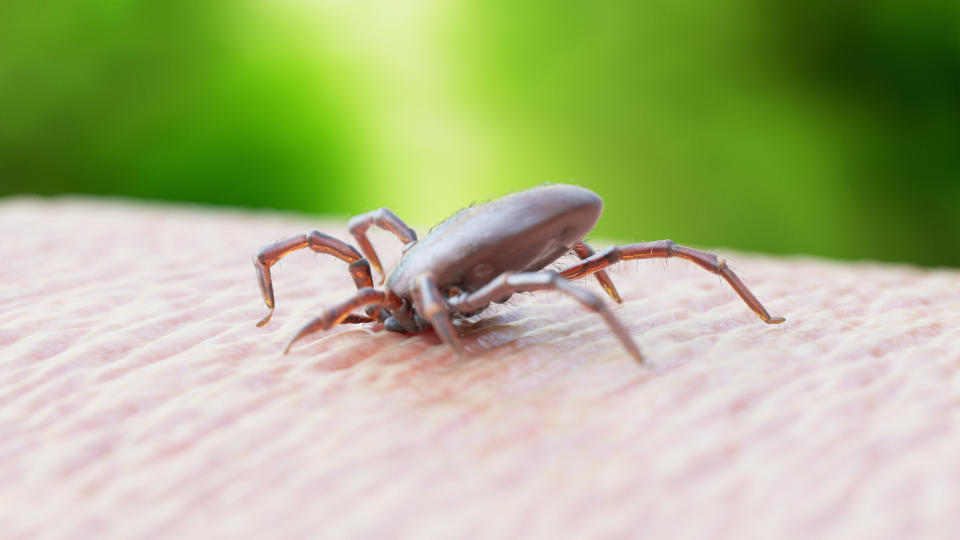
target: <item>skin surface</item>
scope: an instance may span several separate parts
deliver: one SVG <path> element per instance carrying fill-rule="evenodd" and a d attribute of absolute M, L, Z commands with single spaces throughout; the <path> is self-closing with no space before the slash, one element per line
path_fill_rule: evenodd
<path fill-rule="evenodd" d="M 349 242 L 345 222 L 192 208 L 83 200 L 0 200 L 0 252 L 6 262 L 0 295 L 0 538 L 302 537 L 533 538 L 955 538 L 960 525 L 960 272 L 874 264 L 842 264 L 806 258 L 770 258 L 721 251 L 770 309 L 788 318 L 783 326 L 764 325 L 719 278 L 681 260 L 623 263 L 610 270 L 625 303 L 613 306 L 650 362 L 643 368 L 630 359 L 598 315 L 555 293 L 521 296 L 462 330 L 464 346 L 473 356 L 462 361 L 431 332 L 412 336 L 383 331 L 379 325 L 343 326 L 305 339 L 287 357 L 280 354 L 289 336 L 320 309 L 348 298 L 355 289 L 344 262 L 305 251 L 289 255 L 273 271 L 278 309 L 269 325 L 256 328 L 264 309 L 249 261 L 259 246 L 314 227 Z M 400 255 L 396 238 L 374 231 L 371 235 L 386 270 Z M 594 279 L 577 283 L 600 294 Z M 599 251 L 611 242 L 591 241 Z"/>

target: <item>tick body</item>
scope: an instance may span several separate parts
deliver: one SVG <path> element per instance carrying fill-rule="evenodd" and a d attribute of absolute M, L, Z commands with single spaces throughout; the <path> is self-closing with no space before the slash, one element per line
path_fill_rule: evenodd
<path fill-rule="evenodd" d="M 423 239 L 385 207 L 351 219 L 348 226 L 360 249 L 314 230 L 261 248 L 254 260 L 262 296 L 270 312 L 257 326 L 267 324 L 275 305 L 269 267 L 289 252 L 306 247 L 348 262 L 350 274 L 358 289 L 350 299 L 328 308 L 305 325 L 291 340 L 286 350 L 301 336 L 339 324 L 382 321 L 388 331 L 417 332 L 433 327 L 441 339 L 462 355 L 463 350 L 452 319 L 478 314 L 493 302 L 503 302 L 515 293 L 552 289 L 568 295 L 603 317 L 613 333 L 636 360 L 642 362 L 642 356 L 628 331 L 601 297 L 568 281 L 593 274 L 609 297 L 619 303 L 621 299 L 605 268 L 624 260 L 681 257 L 723 277 L 762 320 L 773 325 L 785 319 L 771 315 L 725 263 L 714 254 L 674 244 L 671 240 L 614 246 L 597 255 L 583 240 L 596 224 L 602 212 L 602 199 L 587 189 L 569 185 L 548 185 L 517 193 L 461 211 L 437 226 Z M 387 277 L 383 290 L 374 289 L 371 267 L 383 276 L 379 259 L 365 233 L 373 224 L 395 234 L 405 247 L 401 259 Z M 570 251 L 582 260 L 557 272 L 543 269 Z M 365 307 L 365 316 L 354 312 Z"/>

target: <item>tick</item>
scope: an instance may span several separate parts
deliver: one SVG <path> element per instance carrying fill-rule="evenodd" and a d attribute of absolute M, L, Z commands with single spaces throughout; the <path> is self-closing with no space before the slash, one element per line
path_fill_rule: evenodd
<path fill-rule="evenodd" d="M 304 325 L 291 339 L 284 353 L 302 336 L 343 324 L 381 321 L 387 330 L 412 334 L 433 327 L 441 340 L 463 355 L 463 348 L 452 320 L 476 315 L 493 303 L 502 303 L 516 293 L 553 289 L 570 296 L 602 317 L 613 333 L 638 362 L 644 361 L 629 332 L 599 295 L 570 284 L 569 280 L 593 275 L 614 302 L 623 302 L 605 268 L 624 260 L 680 257 L 722 277 L 765 323 L 780 324 L 786 319 L 772 316 L 719 256 L 664 240 L 611 247 L 597 254 L 583 240 L 596 224 L 602 212 L 602 198 L 587 189 L 570 185 L 547 185 L 509 195 L 487 203 L 463 209 L 431 230 L 427 236 L 419 241 L 415 232 L 386 207 L 352 218 L 347 227 L 361 249 L 315 230 L 262 247 L 254 259 L 259 287 L 269 312 L 256 326 L 264 326 L 272 316 L 275 305 L 270 269 L 284 255 L 304 247 L 345 261 L 357 290 L 350 299 L 330 307 Z M 381 263 L 366 233 L 374 225 L 394 234 L 404 244 L 402 258 L 385 279 L 383 290 L 374 288 L 371 267 L 384 277 Z M 543 269 L 570 251 L 581 260 L 557 272 Z M 364 307 L 365 315 L 354 313 Z"/>

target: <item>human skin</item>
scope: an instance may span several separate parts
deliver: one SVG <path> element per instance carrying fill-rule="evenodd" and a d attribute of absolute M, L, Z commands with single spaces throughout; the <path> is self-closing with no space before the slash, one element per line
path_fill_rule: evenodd
<path fill-rule="evenodd" d="M 380 325 L 341 326 L 306 338 L 284 357 L 285 340 L 321 308 L 349 297 L 354 288 L 344 263 L 306 250 L 289 255 L 273 271 L 278 309 L 268 326 L 254 327 L 265 313 L 250 259 L 262 244 L 315 228 L 349 241 L 345 221 L 167 205 L 73 199 L 0 200 L 0 254 L 5 262 L 0 292 L 0 538 L 188 538 L 339 537 L 494 538 L 956 538 L 960 524 L 960 271 L 722 252 L 771 311 L 788 319 L 783 325 L 764 325 L 718 277 L 681 260 L 622 263 L 610 272 L 625 301 L 614 307 L 648 360 L 640 366 L 627 355 L 599 316 L 552 292 L 521 296 L 461 329 L 468 358 L 458 358 L 430 332 L 412 336 L 385 332 Z M 374 232 L 373 239 L 388 269 L 401 249 L 391 236 Z M 594 279 L 579 284 L 602 295 Z"/>

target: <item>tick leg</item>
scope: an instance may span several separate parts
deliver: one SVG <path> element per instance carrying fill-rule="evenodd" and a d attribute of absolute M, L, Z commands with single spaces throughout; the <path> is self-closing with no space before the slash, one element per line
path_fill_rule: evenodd
<path fill-rule="evenodd" d="M 416 333 L 420 331 L 413 316 L 413 311 L 412 307 L 408 301 L 403 300 L 398 310 L 397 309 L 391 310 L 391 316 L 399 326 L 403 329 L 405 333 Z"/>
<path fill-rule="evenodd" d="M 378 319 L 371 317 L 363 315 L 351 314 L 339 322 L 339 324 L 360 324 L 372 322 L 377 322 Z"/>
<path fill-rule="evenodd" d="M 771 316 L 761 303 L 735 273 L 730 269 L 725 260 L 714 254 L 676 244 L 669 239 L 660 241 L 639 243 L 622 246 L 614 246 L 601 253 L 592 256 L 561 271 L 560 275 L 568 279 L 576 279 L 599 271 L 618 262 L 637 259 L 665 258 L 678 257 L 688 260 L 709 271 L 719 275 L 726 280 L 741 298 L 763 321 L 769 324 L 778 324 L 784 322 L 785 318 Z"/>
<path fill-rule="evenodd" d="M 457 311 L 470 312 L 480 309 L 492 302 L 515 293 L 543 290 L 556 290 L 572 297 L 586 307 L 601 315 L 616 336 L 631 355 L 639 362 L 643 363 L 643 358 L 628 331 L 609 309 L 600 296 L 575 286 L 555 272 L 546 271 L 530 273 L 503 274 L 472 294 L 464 295 L 450 299 L 450 308 Z"/>
<path fill-rule="evenodd" d="M 373 286 L 372 276 L 369 264 L 355 248 L 335 238 L 316 231 L 312 231 L 270 244 L 260 249 L 254 259 L 258 283 L 265 303 L 270 311 L 262 320 L 257 323 L 258 328 L 264 325 L 270 320 L 273 313 L 275 304 L 270 267 L 287 254 L 296 250 L 308 247 L 316 252 L 328 254 L 349 263 L 349 272 L 358 289 Z"/>
<path fill-rule="evenodd" d="M 417 310 L 433 327 L 443 342 L 450 345 L 461 357 L 465 354 L 449 315 L 447 306 L 442 297 L 434 279 L 428 275 L 421 275 L 417 281 Z"/>
<path fill-rule="evenodd" d="M 380 275 L 384 276 L 381 263 L 374 249 L 367 236 L 367 232 L 371 225 L 375 225 L 387 231 L 392 233 L 406 245 L 410 244 L 417 240 L 416 232 L 406 224 L 390 210 L 385 207 L 380 209 L 356 216 L 350 219 L 348 223 L 348 228 L 360 247 L 361 251 L 374 268 Z M 383 276 L 379 282 L 383 284 Z"/>
<path fill-rule="evenodd" d="M 339 323 L 364 322 L 356 320 L 359 316 L 352 314 L 353 311 L 362 307 L 371 305 L 382 306 L 388 301 L 387 293 L 370 288 L 361 288 L 351 299 L 326 309 L 318 316 L 309 321 L 293 336 L 284 350 L 284 355 L 288 352 L 293 344 L 303 336 L 322 330 L 327 330 Z"/>
<path fill-rule="evenodd" d="M 606 293 L 617 303 L 622 303 L 622 300 L 608 273 L 604 270 L 598 270 L 594 275 Z M 578 242 L 573 248 L 574 253 L 582 260 L 595 255 L 594 250 L 584 242 Z"/>

